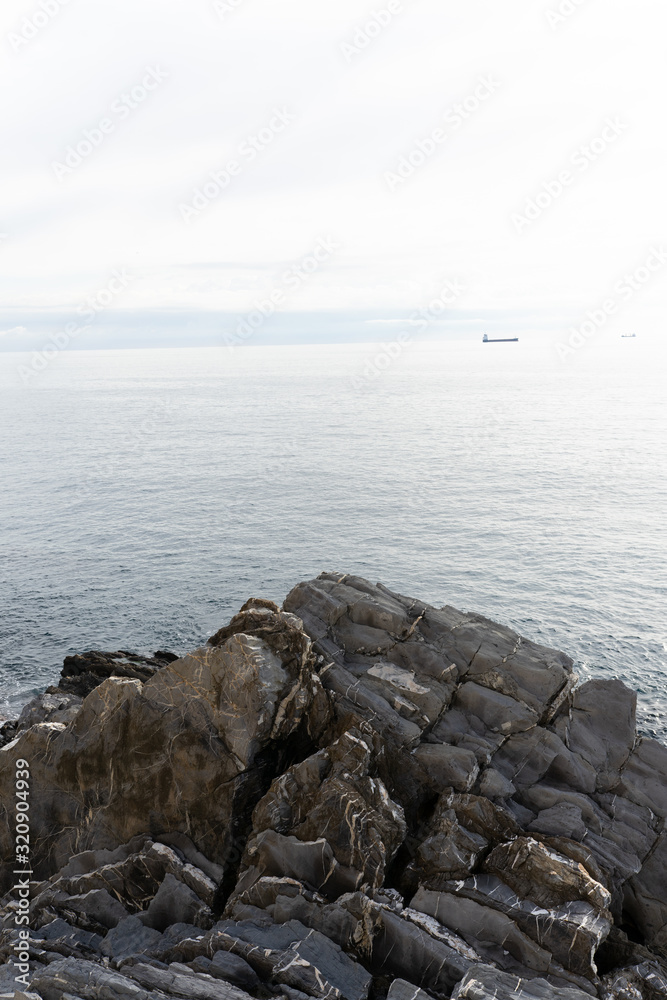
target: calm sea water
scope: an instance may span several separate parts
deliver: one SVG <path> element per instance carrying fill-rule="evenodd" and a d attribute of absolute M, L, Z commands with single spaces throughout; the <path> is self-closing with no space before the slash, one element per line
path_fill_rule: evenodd
<path fill-rule="evenodd" d="M 520 344 L 484 345 L 468 342 L 412 345 L 384 371 L 366 367 L 382 349 L 371 345 L 65 353 L 24 386 L 15 371 L 19 356 L 0 353 L 1 499 L 0 715 L 10 716 L 33 692 L 56 680 L 64 655 L 90 648 L 185 651 L 210 636 L 251 594 L 281 601 L 293 584 L 327 569 L 360 574 L 429 601 L 479 611 L 574 656 L 582 676 L 619 676 L 640 692 L 641 730 L 667 738 L 666 403 L 667 354 L 641 338 L 589 346 L 567 363 L 522 337 Z"/>

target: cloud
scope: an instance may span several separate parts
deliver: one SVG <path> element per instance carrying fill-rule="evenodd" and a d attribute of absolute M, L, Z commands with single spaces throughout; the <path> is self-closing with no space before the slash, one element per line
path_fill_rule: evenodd
<path fill-rule="evenodd" d="M 185 5 L 175 0 L 124 0 L 102 7 L 71 0 L 16 52 L 10 45 L 0 71 L 0 85 L 14 96 L 0 111 L 5 179 L 0 194 L 0 228 L 12 236 L 0 247 L 5 281 L 0 308 L 75 308 L 122 267 L 137 275 L 122 304 L 125 309 L 243 312 L 322 236 L 331 233 L 343 248 L 290 305 L 297 312 L 411 311 L 422 303 L 437 282 L 460 274 L 467 282 L 470 309 L 504 311 L 509 323 L 518 310 L 585 311 L 628 264 L 656 239 L 656 206 L 662 204 L 663 178 L 655 123 L 661 120 L 661 37 L 652 3 L 640 0 L 631 10 L 586 2 L 555 28 L 547 19 L 557 0 L 526 5 L 522 0 L 473 0 L 467 5 L 446 5 L 440 0 L 402 0 L 402 11 L 348 62 L 339 49 L 369 18 L 371 9 L 351 0 L 284 0 L 238 0 L 221 17 L 210 0 Z M 595 136 L 613 114 L 628 124 L 622 137 L 520 235 L 511 218 L 550 184 L 577 149 Z M 223 170 L 254 135 L 259 149 L 188 226 L 178 210 L 213 172 Z M 70 146 L 96 140 L 102 120 L 126 93 L 129 111 L 71 173 L 58 182 L 50 167 Z M 8 0 L 0 13 L 0 34 L 16 33 L 33 9 L 23 0 Z M 149 67 L 159 67 L 166 79 L 144 100 L 132 96 Z M 277 108 L 288 108 L 295 119 L 269 142 L 261 139 Z M 412 156 L 404 182 L 390 191 L 384 176 Z M 475 95 L 483 78 L 498 80 L 498 87 L 475 106 Z M 435 129 L 447 134 L 421 162 Z M 627 49 L 626 38 L 641 35 L 642 50 Z"/>

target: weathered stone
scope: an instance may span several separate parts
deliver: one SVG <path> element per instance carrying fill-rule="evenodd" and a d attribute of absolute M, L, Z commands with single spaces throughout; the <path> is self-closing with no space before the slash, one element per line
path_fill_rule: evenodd
<path fill-rule="evenodd" d="M 243 958 L 230 952 L 220 950 L 215 953 L 212 960 L 202 957 L 195 959 L 191 964 L 194 971 L 207 974 L 215 978 L 222 979 L 246 990 L 254 990 L 259 986 L 260 982 L 259 978 L 254 970 Z"/>
<path fill-rule="evenodd" d="M 498 732 L 494 733 L 488 730 L 481 719 L 473 715 L 467 715 L 461 710 L 451 707 L 443 716 L 432 730 L 432 737 L 444 744 L 450 744 L 472 752 L 480 765 L 488 765 L 495 753 L 505 740 L 505 736 Z"/>
<path fill-rule="evenodd" d="M 333 859 L 350 874 L 338 873 L 342 892 L 364 883 L 377 887 L 382 883 L 386 866 L 393 857 L 405 836 L 406 826 L 402 808 L 390 799 L 382 781 L 370 776 L 372 757 L 371 748 L 358 731 L 347 732 L 327 750 L 319 753 L 290 769 L 274 782 L 253 813 L 253 827 L 258 843 L 249 842 L 248 860 L 262 874 L 282 874 L 305 880 L 318 889 L 328 880 L 332 890 L 337 880 L 331 881 Z M 320 846 L 306 852 L 297 845 L 282 841 L 282 847 L 292 860 L 281 869 L 280 848 L 275 834 L 292 834 L 299 840 Z M 260 841 L 260 835 L 269 827 L 276 833 Z M 326 830 L 326 842 L 319 842 L 322 830 Z M 252 857 L 255 850 L 259 851 L 259 860 Z"/>
<path fill-rule="evenodd" d="M 618 680 L 591 680 L 576 689 L 571 697 L 571 708 L 569 713 L 560 717 L 555 724 L 555 728 L 570 750 L 584 758 L 595 770 L 597 777 L 596 787 L 603 792 L 617 784 L 619 774 L 634 746 L 637 695 Z"/>
<path fill-rule="evenodd" d="M 416 880 L 433 888 L 438 888 L 442 882 L 465 876 L 476 867 L 477 863 L 488 847 L 488 841 L 481 836 L 462 827 L 457 820 L 456 813 L 449 808 L 439 812 L 432 827 L 433 831 L 421 844 L 417 850 L 416 857 L 410 868 Z"/>
<path fill-rule="evenodd" d="M 461 792 L 470 792 L 479 772 L 479 768 L 475 755 L 470 751 L 462 748 L 440 744 L 422 743 L 412 752 L 420 767 L 423 785 L 436 792 L 441 792 L 450 786 Z"/>
<path fill-rule="evenodd" d="M 444 792 L 440 798 L 434 812 L 435 816 L 442 809 L 452 809 L 460 825 L 495 844 L 515 836 L 519 831 L 519 827 L 513 816 L 503 804 L 492 802 L 484 797 L 471 794 L 458 794 L 454 792 Z"/>
<path fill-rule="evenodd" d="M 648 945 L 667 959 L 667 832 L 663 832 L 657 842 L 654 849 L 642 866 L 641 871 L 630 879 L 625 887 L 625 908 L 632 917 L 644 936 Z"/>
<path fill-rule="evenodd" d="M 52 964 L 33 979 L 32 986 L 44 1000 L 61 1000 L 68 995 L 75 995 L 83 1000 L 164 1000 L 165 996 L 185 998 L 192 1000 L 249 1000 L 248 994 L 232 985 L 194 974 L 188 975 L 166 971 L 144 964 L 138 964 L 128 967 L 121 972 L 111 971 L 91 962 L 68 959 Z"/>
<path fill-rule="evenodd" d="M 137 916 L 129 916 L 120 921 L 114 928 L 110 930 L 101 943 L 100 948 L 101 953 L 119 963 L 128 958 L 149 953 L 151 949 L 160 939 L 161 935 L 159 931 L 144 925 Z"/>
<path fill-rule="evenodd" d="M 416 746 L 421 736 L 422 729 L 414 722 L 401 716 L 392 706 L 388 700 L 364 685 L 362 681 L 341 666 L 332 664 L 324 669 L 320 675 L 324 688 L 333 693 L 337 709 L 342 714 L 348 711 L 353 715 L 357 711 L 359 720 L 367 720 L 386 736 L 387 740 L 393 740 L 400 746 Z"/>
<path fill-rule="evenodd" d="M 487 767 L 482 772 L 479 783 L 479 794 L 490 799 L 506 799 L 511 797 L 516 791 L 515 786 L 497 770 L 491 767 Z"/>
<path fill-rule="evenodd" d="M 218 939 L 228 941 L 235 952 L 246 960 L 262 978 L 269 978 L 274 982 L 284 984 L 317 996 L 319 990 L 325 995 L 329 990 L 332 998 L 339 997 L 351 1000 L 366 1000 L 372 976 L 320 932 L 309 929 L 295 920 L 279 925 L 267 920 L 262 923 L 252 920 L 239 921 L 220 921 L 215 928 Z"/>
<path fill-rule="evenodd" d="M 114 898 L 104 889 L 93 889 L 81 895 L 66 896 L 66 908 L 76 914 L 81 914 L 91 918 L 99 924 L 108 928 L 116 927 L 117 923 L 128 916 L 127 909 L 118 900 Z"/>
<path fill-rule="evenodd" d="M 375 967 L 382 973 L 387 973 L 407 980 L 438 996 L 446 996 L 470 967 L 471 961 L 451 946 L 405 916 L 394 913 L 388 909 L 382 908 L 378 916 L 373 944 L 372 959 Z"/>
<path fill-rule="evenodd" d="M 213 915 L 210 909 L 193 890 L 178 880 L 171 874 L 166 874 L 157 892 L 145 912 L 140 915 L 142 923 L 159 931 L 164 931 L 170 925 L 176 923 L 187 923 L 208 929 L 213 923 Z"/>
<path fill-rule="evenodd" d="M 485 858 L 483 868 L 488 872 L 497 876 L 505 882 L 520 896 L 548 908 L 575 900 L 587 900 L 597 911 L 606 911 L 611 900 L 609 892 L 599 883 L 594 880 L 582 865 L 528 837 L 517 837 L 514 841 L 498 846 Z"/>
<path fill-rule="evenodd" d="M 23 730 L 42 722 L 52 722 L 66 724 L 75 717 L 83 701 L 82 697 L 55 687 L 50 687 L 44 693 L 39 695 L 26 705 L 22 711 L 17 722 L 17 730 Z"/>
<path fill-rule="evenodd" d="M 512 920 L 520 930 L 548 952 L 565 969 L 578 975 L 595 978 L 595 953 L 610 931 L 610 919 L 597 912 L 588 902 L 576 901 L 565 903 L 558 907 L 547 909 L 519 897 L 498 877 L 482 874 L 463 880 L 444 884 L 442 894 L 430 893 L 421 888 L 412 904 L 418 908 L 425 908 L 451 927 L 457 916 L 456 908 L 450 909 L 451 902 L 447 894 L 466 898 L 482 905 L 499 911 Z M 448 914 L 448 918 L 439 917 L 440 912 Z M 425 907 L 420 906 L 425 900 Z"/>
<path fill-rule="evenodd" d="M 656 963 L 650 962 L 644 962 L 639 964 L 621 969 L 608 974 L 602 978 L 600 995 L 603 1000 L 663 1000 L 667 995 L 667 970 Z"/>
<path fill-rule="evenodd" d="M 654 739 L 643 738 L 639 740 L 624 766 L 620 782 L 613 790 L 631 801 L 648 808 L 663 819 L 667 818 L 667 748 Z"/>
<path fill-rule="evenodd" d="M 468 680 L 458 690 L 452 705 L 468 716 L 473 716 L 481 720 L 486 730 L 504 735 L 526 731 L 536 726 L 539 720 L 538 713 L 526 705 L 509 696 Z"/>
<path fill-rule="evenodd" d="M 82 958 L 99 952 L 103 940 L 100 935 L 86 931 L 72 925 L 62 918 L 57 918 L 32 933 L 34 940 L 38 942 L 45 951 L 49 951 L 68 956 L 72 955 Z"/>
<path fill-rule="evenodd" d="M 283 740 L 305 722 L 306 710 L 317 696 L 319 681 L 302 662 L 308 640 L 295 626 L 288 615 L 272 625 L 274 644 L 285 647 L 286 664 L 260 639 L 242 634 L 232 635 L 222 647 L 205 647 L 164 667 L 142 685 L 138 679 L 108 678 L 87 696 L 75 720 L 67 727 L 54 723 L 42 723 L 20 734 L 11 754 L 0 750 L 0 802 L 10 802 L 14 778 L 13 760 L 19 755 L 31 760 L 32 825 L 41 832 L 32 860 L 39 877 L 48 876 L 77 851 L 125 842 L 146 828 L 146 806 L 150 802 L 152 827 L 159 831 L 186 830 L 203 852 L 222 864 L 232 849 L 232 832 L 236 811 L 244 811 L 243 788 L 251 795 L 246 772 L 253 767 L 259 753 L 277 739 Z M 10 848 L 8 826 L 0 829 L 0 849 L 5 856 Z M 280 756 L 274 754 L 262 766 L 279 770 Z"/>
<path fill-rule="evenodd" d="M 540 726 L 535 726 L 530 731 L 513 735 L 507 740 L 494 756 L 493 765 L 518 788 L 530 787 L 540 780 L 565 784 L 574 789 L 584 792 L 594 792 L 596 785 L 596 774 L 594 768 L 582 758 L 572 753 L 555 733 Z"/>
<path fill-rule="evenodd" d="M 206 975 L 199 974 L 179 964 L 172 964 L 165 970 L 147 964 L 139 963 L 127 968 L 127 976 L 147 989 L 163 995 L 187 998 L 187 1000 L 248 1000 L 248 994 L 236 987 Z"/>
<path fill-rule="evenodd" d="M 33 901 L 33 911 L 35 915 L 48 908 L 62 908 L 64 898 L 86 898 L 102 901 L 110 894 L 116 914 L 120 914 L 119 906 L 132 913 L 144 910 L 156 894 L 166 875 L 170 874 L 194 892 L 206 904 L 212 904 L 216 890 L 216 884 L 199 869 L 180 859 L 175 850 L 165 845 L 154 843 L 145 835 L 141 835 L 114 851 L 85 852 L 72 858 L 59 873 L 40 886 Z M 108 921 L 101 914 L 98 918 L 92 910 L 90 915 L 107 927 Z M 74 905 L 73 909 L 83 914 L 84 908 Z"/>
<path fill-rule="evenodd" d="M 502 961 L 502 952 L 509 952 L 521 965 L 538 973 L 548 973 L 552 963 L 552 955 L 520 930 L 516 923 L 503 912 L 481 904 L 469 898 L 421 888 L 412 900 L 411 907 L 431 915 L 461 936 L 470 944 L 481 950 L 485 958 L 495 962 Z"/>
<path fill-rule="evenodd" d="M 528 826 L 529 830 L 538 832 L 553 836 L 559 836 L 581 841 L 587 833 L 586 826 L 583 820 L 581 808 L 573 803 L 562 802 L 550 808 L 540 811 L 534 821 Z"/>
<path fill-rule="evenodd" d="M 578 989 L 570 987 L 558 987 L 542 978 L 526 980 L 498 970 L 488 965 L 477 965 L 471 969 L 452 994 L 452 1000 L 588 1000 L 589 994 Z"/>
<path fill-rule="evenodd" d="M 401 717 L 412 720 L 422 729 L 434 724 L 450 700 L 453 687 L 444 685 L 429 677 L 426 684 L 421 677 L 417 678 L 414 672 L 399 666 L 388 660 L 378 660 L 370 667 L 365 663 L 359 668 L 354 664 L 350 664 L 350 671 L 361 679 L 364 687 L 384 698 Z"/>
<path fill-rule="evenodd" d="M 163 667 L 177 659 L 175 654 L 163 651 L 156 653 L 154 657 L 147 657 L 125 651 L 111 652 L 89 651 L 89 652 L 66 657 L 58 687 L 59 691 L 72 693 L 80 697 L 86 697 L 95 687 L 111 676 L 137 679 L 141 681 L 147 680 Z"/>
<path fill-rule="evenodd" d="M 432 1000 L 429 994 L 410 983 L 404 980 L 396 978 L 392 983 L 387 994 L 387 1000 Z"/>

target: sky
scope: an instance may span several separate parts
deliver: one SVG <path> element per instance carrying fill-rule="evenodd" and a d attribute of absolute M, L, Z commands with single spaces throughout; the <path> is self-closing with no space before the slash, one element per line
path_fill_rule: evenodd
<path fill-rule="evenodd" d="M 412 327 L 420 336 L 464 338 L 519 333 L 548 341 L 573 335 L 584 323 L 660 337 L 667 284 L 664 5 L 654 0 L 332 0 L 116 0 L 4 0 L 0 14 L 2 111 L 0 214 L 0 351 L 36 349 L 48 336 L 67 349 L 393 339 Z"/>

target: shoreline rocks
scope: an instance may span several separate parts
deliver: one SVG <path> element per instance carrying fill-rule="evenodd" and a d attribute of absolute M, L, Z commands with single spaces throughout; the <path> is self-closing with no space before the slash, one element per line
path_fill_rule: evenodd
<path fill-rule="evenodd" d="M 3 858 L 0 915 L 0 997 L 20 988 L 31 998 L 163 1000 L 170 997 L 395 1000 L 474 998 L 649 1000 L 667 996 L 667 747 L 635 734 L 635 694 L 618 681 L 593 680 L 579 686 L 570 659 L 481 616 L 427 605 L 354 576 L 327 573 L 293 588 L 282 606 L 252 598 L 207 644 L 185 656 L 93 653 L 66 659 L 60 684 L 32 701 L 0 737 L 0 852 Z M 31 897 L 28 981 L 15 982 L 17 896 L 12 892 L 14 761 L 23 758 L 30 763 Z"/>

